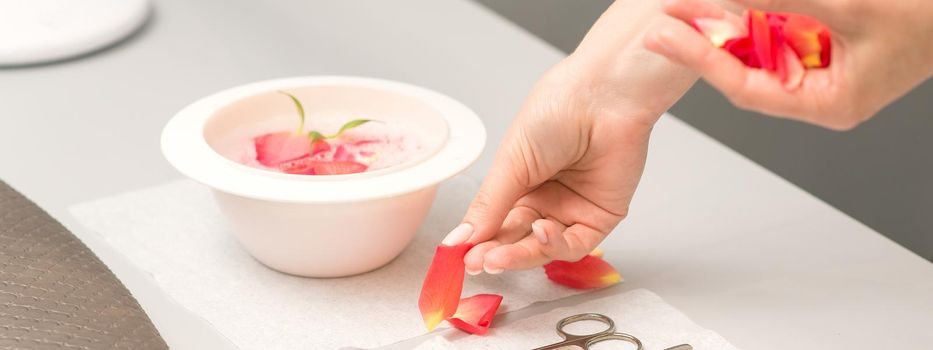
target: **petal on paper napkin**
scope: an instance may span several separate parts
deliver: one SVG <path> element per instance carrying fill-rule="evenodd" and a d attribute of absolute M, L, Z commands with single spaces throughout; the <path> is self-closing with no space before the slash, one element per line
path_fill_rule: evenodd
<path fill-rule="evenodd" d="M 502 296 L 493 294 L 479 294 L 467 298 L 461 299 L 455 315 L 446 320 L 455 327 L 471 334 L 482 335 L 486 334 L 491 323 L 500 305 L 503 298 Z"/>
<path fill-rule="evenodd" d="M 419 308 L 428 331 L 432 330 L 442 321 L 452 316 L 457 310 L 463 285 L 465 266 L 463 260 L 465 255 L 474 245 L 466 243 L 454 246 L 438 245 L 436 251 L 423 283 L 419 303 Z"/>
<path fill-rule="evenodd" d="M 288 132 L 280 132 L 265 134 L 254 138 L 254 145 L 256 153 L 256 160 L 263 165 L 268 166 L 274 166 L 281 163 L 301 158 L 307 156 L 311 150 L 311 145 L 309 140 L 305 135 Z"/>
<path fill-rule="evenodd" d="M 578 289 L 590 289 L 607 287 L 619 283 L 622 279 L 619 273 L 609 264 L 601 258 L 592 255 L 588 255 L 576 262 L 571 262 L 555 260 L 543 266 L 549 279 L 559 284 Z"/>

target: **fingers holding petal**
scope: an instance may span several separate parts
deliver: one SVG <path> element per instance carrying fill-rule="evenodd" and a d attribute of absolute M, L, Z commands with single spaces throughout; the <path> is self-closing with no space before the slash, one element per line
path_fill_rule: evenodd
<path fill-rule="evenodd" d="M 487 252 L 502 245 L 500 242 L 492 240 L 477 244 L 471 249 L 467 253 L 464 257 L 465 271 L 471 275 L 476 275 L 482 272 Z"/>
<path fill-rule="evenodd" d="M 533 236 L 529 236 L 515 243 L 506 245 L 502 245 L 490 250 L 486 253 L 484 269 L 490 273 L 498 273 L 507 270 L 523 270 L 537 267 L 548 263 L 551 259 L 544 255 L 541 251 L 541 244 Z"/>
<path fill-rule="evenodd" d="M 578 223 L 567 228 L 555 220 L 543 219 L 535 222 L 534 229 L 535 233 L 515 243 L 501 245 L 484 251 L 484 269 L 490 273 L 497 273 L 507 270 L 521 270 L 540 266 L 554 260 L 577 261 L 588 254 L 597 247 L 606 235 L 599 231 Z M 547 237 L 547 242 L 543 244 L 537 236 L 544 233 Z"/>
<path fill-rule="evenodd" d="M 475 274 L 483 270 L 485 255 L 489 250 L 502 245 L 514 243 L 527 236 L 531 231 L 531 226 L 534 221 L 542 217 L 536 210 L 526 206 L 517 206 L 509 212 L 499 230 L 493 238 L 485 242 L 479 244 L 468 252 L 464 260 L 468 273 Z"/>
<path fill-rule="evenodd" d="M 714 47 L 701 34 L 686 26 L 672 26 L 660 27 L 646 36 L 646 46 L 651 49 L 698 72 L 713 86 L 722 92 L 734 104 L 738 107 L 778 116 L 782 116 L 800 120 L 808 120 L 805 111 L 812 103 L 812 97 L 808 95 L 810 89 L 797 89 L 790 91 L 776 74 L 765 70 L 746 67 L 743 63 L 726 51 Z M 797 78 L 807 80 L 807 75 Z"/>
<path fill-rule="evenodd" d="M 603 232 L 579 223 L 570 226 L 558 233 L 552 232 L 548 232 L 548 243 L 542 246 L 541 250 L 544 255 L 552 260 L 577 261 L 591 252 L 600 244 L 608 234 Z M 540 225 L 545 228 L 548 225 Z M 551 227 L 557 227 L 551 224 Z"/>

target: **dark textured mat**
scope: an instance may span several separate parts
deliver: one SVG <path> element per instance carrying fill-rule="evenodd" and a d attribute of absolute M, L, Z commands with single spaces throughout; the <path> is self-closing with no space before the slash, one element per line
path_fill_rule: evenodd
<path fill-rule="evenodd" d="M 82 243 L 61 225 L 33 203 L 0 181 L 0 349 L 167 349 L 166 345 L 147 316 L 127 290 L 104 264 Z"/>

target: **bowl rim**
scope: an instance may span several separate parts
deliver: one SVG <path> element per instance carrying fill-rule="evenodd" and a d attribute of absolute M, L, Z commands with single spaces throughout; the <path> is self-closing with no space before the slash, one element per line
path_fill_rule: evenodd
<path fill-rule="evenodd" d="M 393 197 L 417 191 L 435 185 L 462 172 L 479 158 L 486 144 L 486 130 L 476 113 L 451 97 L 429 89 L 405 83 L 375 78 L 348 76 L 303 76 L 266 80 L 242 85 L 223 90 L 200 99 L 179 111 L 164 127 L 161 137 L 161 147 L 163 155 L 173 167 L 186 176 L 220 191 L 244 197 L 271 201 L 312 203 L 361 201 Z M 435 152 L 419 161 L 392 171 L 365 176 L 339 175 L 326 176 L 286 177 L 271 171 L 253 171 L 217 153 L 208 143 L 204 136 L 205 125 L 218 110 L 241 99 L 276 90 L 300 88 L 313 86 L 342 86 L 361 87 L 387 91 L 416 99 L 437 111 L 447 125 L 447 138 Z"/>

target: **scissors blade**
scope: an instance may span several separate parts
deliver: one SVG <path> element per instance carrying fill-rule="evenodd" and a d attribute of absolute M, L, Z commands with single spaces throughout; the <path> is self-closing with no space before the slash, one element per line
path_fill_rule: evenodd
<path fill-rule="evenodd" d="M 693 350 L 693 348 L 691 345 L 687 344 L 683 344 L 665 349 L 668 350 Z"/>

